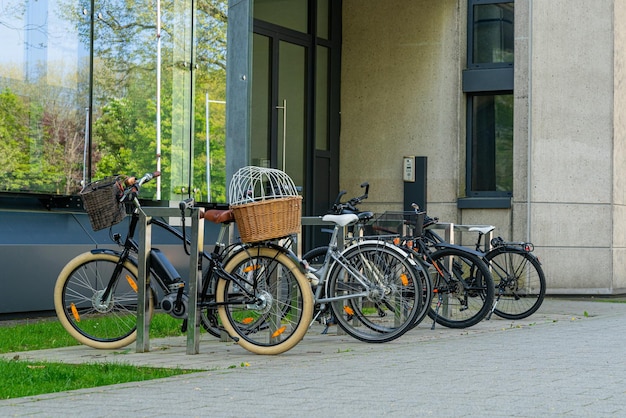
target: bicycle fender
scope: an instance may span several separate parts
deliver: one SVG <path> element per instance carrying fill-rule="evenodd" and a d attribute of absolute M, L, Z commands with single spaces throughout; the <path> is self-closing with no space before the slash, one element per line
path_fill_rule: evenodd
<path fill-rule="evenodd" d="M 292 250 L 279 245 L 272 242 L 263 243 L 263 246 L 280 251 L 293 261 L 293 262 L 299 266 L 300 272 L 306 275 L 307 272 L 305 266 L 304 268 L 303 260 L 296 255 Z M 243 245 L 236 252 L 242 251 L 250 247 L 253 247 L 254 245 L 249 246 Z"/>
<path fill-rule="evenodd" d="M 385 241 L 375 240 L 365 240 L 363 241 L 359 241 L 354 245 L 355 247 L 369 245 L 383 246 L 397 253 L 403 257 L 412 265 L 417 266 L 417 264 L 412 257 L 410 257 L 409 253 L 400 247 L 391 243 Z M 343 250 L 342 253 L 343 254 L 350 250 L 353 247 L 351 246 Z"/>
<path fill-rule="evenodd" d="M 541 265 L 542 264 L 538 256 L 533 253 L 534 252 L 527 251 L 523 249 L 516 246 L 512 246 L 504 245 L 504 246 L 494 248 L 494 249 L 490 250 L 490 252 L 499 249 L 497 248 L 501 248 L 505 250 L 505 252 L 512 252 L 522 254 L 526 254 L 535 260 Z"/>
<path fill-rule="evenodd" d="M 459 245 L 447 243 L 448 242 L 441 242 L 443 243 L 438 243 L 434 244 L 435 248 L 439 249 L 444 248 L 451 248 L 467 252 L 472 254 L 482 259 L 485 255 L 486 253 L 467 247 Z"/>
<path fill-rule="evenodd" d="M 105 254 L 117 257 L 121 257 L 122 253 L 119 251 L 109 249 L 105 249 L 103 248 L 101 249 L 92 249 L 90 252 L 93 254 Z M 137 261 L 132 257 L 128 257 L 127 260 L 131 262 L 134 266 L 138 266 Z"/>

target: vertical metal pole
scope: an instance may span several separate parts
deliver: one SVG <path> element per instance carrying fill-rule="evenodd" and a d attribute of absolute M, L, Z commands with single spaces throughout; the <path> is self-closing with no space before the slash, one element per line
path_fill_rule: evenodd
<path fill-rule="evenodd" d="M 150 295 L 149 280 L 149 267 L 148 263 L 151 244 L 151 225 L 147 222 L 151 219 L 142 212 L 139 217 L 138 228 L 139 228 L 138 255 L 138 295 L 137 318 L 137 329 L 136 352 L 150 352 L 149 335 L 149 327 L 151 318 L 149 316 L 149 299 Z"/>
<path fill-rule="evenodd" d="M 161 172 L 161 7 L 160 0 L 157 0 L 157 31 L 156 35 L 157 39 L 157 60 L 156 64 L 157 68 L 156 91 L 156 170 Z M 161 200 L 161 178 L 159 175 L 156 179 L 156 200 Z"/>
<path fill-rule="evenodd" d="M 211 202 L 211 196 L 210 183 L 211 179 L 210 168 L 210 124 L 209 93 L 207 90 L 205 98 L 205 117 L 206 121 L 205 125 L 206 133 L 206 165 L 205 163 L 206 171 L 207 193 L 207 202 Z"/>
<path fill-rule="evenodd" d="M 84 141 L 83 162 L 83 173 L 81 187 L 85 187 L 87 184 L 87 162 L 89 147 L 88 149 L 89 139 L 89 108 L 86 108 L 86 113 Z"/>
<path fill-rule="evenodd" d="M 204 245 L 203 241 L 204 237 L 204 219 L 200 215 L 200 211 L 197 207 L 192 210 L 192 230 L 189 271 L 188 308 L 189 306 L 188 317 L 187 344 L 186 354 L 199 354 L 200 312 L 197 305 L 198 301 L 198 289 L 202 289 L 202 266 L 201 262 L 202 258 L 201 253 L 203 249 Z"/>
<path fill-rule="evenodd" d="M 283 128 L 282 149 L 282 171 L 286 171 L 286 140 L 287 132 L 286 134 L 287 124 L 287 100 L 283 98 L 283 106 L 276 106 L 276 109 L 283 109 Z"/>

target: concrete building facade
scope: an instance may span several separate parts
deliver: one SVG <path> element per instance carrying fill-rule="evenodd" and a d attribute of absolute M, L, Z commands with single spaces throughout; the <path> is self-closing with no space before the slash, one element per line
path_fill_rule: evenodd
<path fill-rule="evenodd" d="M 254 38 L 288 46 L 306 74 L 314 72 L 317 55 L 310 50 L 328 48 L 328 96 L 315 94 L 318 81 L 292 76 L 289 83 L 306 85 L 306 94 L 301 94 L 297 163 L 292 165 L 304 187 L 305 216 L 321 215 L 340 188 L 358 196 L 361 182 L 370 182 L 370 196 L 361 208 L 378 212 L 402 210 L 405 204 L 404 156 L 427 157 L 426 179 L 426 208 L 429 215 L 457 224 L 495 224 L 495 234 L 509 240 L 532 242 L 545 270 L 548 294 L 618 295 L 626 293 L 626 18 L 625 0 L 230 0 L 228 6 L 228 46 L 225 154 L 225 178 L 240 166 L 268 160 L 274 167 L 284 151 L 276 148 L 264 155 L 254 155 L 261 148 L 250 131 L 267 122 L 255 119 L 254 60 L 261 56 L 254 48 Z M 19 189 L 0 192 L 0 258 L 7 287 L 0 313 L 51 308 L 51 291 L 59 270 L 74 254 L 108 244 L 108 233 L 92 234 L 76 194 Z M 84 120 L 85 102 L 92 106 L 96 99 L 87 96 L 85 74 L 95 70 L 108 74 L 103 66 L 88 69 L 89 53 L 72 27 L 49 19 L 47 33 L 71 33 L 75 50 L 69 61 L 52 61 L 54 50 L 65 59 L 71 43 L 54 45 L 61 37 L 46 38 L 49 67 L 29 61 L 47 54 L 21 54 L 39 48 L 41 42 L 19 43 L 24 37 L 19 28 L 32 28 L 27 19 L 3 28 L 7 45 L 14 38 L 17 48 L 0 51 L 0 93 L 7 86 L 20 89 L 25 102 L 52 85 L 51 93 L 76 101 L 69 108 L 79 109 L 78 121 Z M 177 114 L 186 125 L 177 130 L 177 143 L 190 144 L 194 135 L 193 106 L 187 106 L 197 68 L 187 64 L 194 61 L 192 43 L 203 38 L 184 30 L 189 25 L 184 9 L 196 6 L 190 1 L 170 12 L 182 19 L 171 39 L 187 46 L 184 59 L 178 60 L 179 48 L 167 64 L 173 69 L 174 93 L 184 110 Z M 501 15 L 493 20 L 487 15 L 482 23 L 510 26 L 511 30 L 492 31 L 502 39 L 486 39 L 507 45 L 489 66 L 473 59 L 476 54 L 476 7 L 500 7 Z M 45 73 L 56 65 L 63 69 L 77 67 L 80 77 L 45 83 L 27 85 L 36 67 Z M 59 13 L 61 2 L 50 0 L 45 11 L 29 0 L 30 19 L 36 22 Z M 97 0 L 79 15 L 96 23 L 94 34 L 107 33 Z M 483 126 L 473 118 L 478 110 L 503 119 L 510 132 L 493 132 L 503 127 Z M 192 191 L 194 186 L 186 173 L 170 180 L 172 200 L 182 194 L 181 185 Z M 263 20 L 263 16 L 297 20 L 308 29 L 300 30 Z M 487 161 L 494 183 L 485 185 L 477 168 Z M 328 148 L 317 149 L 321 123 L 327 128 Z M 42 262 L 25 265 L 16 255 L 29 251 Z M 482 147 L 504 134 L 503 149 Z M 206 77 L 204 86 L 195 86 L 204 104 L 204 90 L 214 78 Z M 311 27 L 320 27 L 321 16 L 328 16 L 322 37 Z M 144 48 L 135 48 L 148 56 L 147 73 L 153 70 L 152 55 Z M 78 134 L 92 135 L 93 127 L 76 125 Z M 474 149 L 472 141 L 488 131 L 487 139 Z M 42 147 L 27 152 L 35 160 L 45 151 Z M 102 115 L 95 111 L 88 115 L 88 125 Z M 22 9 L 18 0 L 12 0 L 16 17 Z M 314 119 L 319 108 L 328 113 L 321 119 Z M 263 111 L 276 113 L 275 104 L 268 104 Z M 323 96 L 327 106 L 310 103 Z M 271 123 L 280 125 L 282 119 L 274 113 Z M 474 237 L 461 236 L 461 242 L 468 245 Z M 182 164 L 187 165 L 185 150 L 180 150 Z M 309 21 L 296 14 L 305 9 Z M 501 152 L 505 158 L 502 162 L 493 157 Z M 27 293 L 36 288 L 37 299 Z M 283 127 L 272 127 L 275 136 Z M 153 34 L 150 24 L 142 29 Z"/>
<path fill-rule="evenodd" d="M 626 264 L 623 260 L 626 244 L 625 187 L 625 102 L 624 55 L 626 51 L 626 3 L 619 0 L 515 0 L 514 109 L 514 180 L 510 208 L 459 208 L 459 198 L 465 198 L 466 154 L 466 96 L 463 91 L 463 71 L 466 67 L 468 2 L 464 0 L 422 1 L 373 1 L 343 0 L 341 120 L 341 185 L 357 185 L 366 178 L 372 183 L 368 207 L 382 211 L 392 202 L 397 210 L 402 208 L 403 195 L 401 163 L 404 155 L 428 156 L 427 212 L 443 221 L 465 224 L 496 224 L 496 233 L 506 239 L 532 241 L 545 269 L 549 294 L 618 294 L 626 291 Z"/>

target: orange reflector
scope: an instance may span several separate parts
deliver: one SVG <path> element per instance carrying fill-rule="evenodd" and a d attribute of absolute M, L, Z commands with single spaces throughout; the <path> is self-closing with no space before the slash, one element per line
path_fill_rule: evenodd
<path fill-rule="evenodd" d="M 250 317 L 246 317 L 248 318 L 244 318 L 241 322 L 244 324 L 249 324 L 254 321 L 254 318 Z"/>
<path fill-rule="evenodd" d="M 126 274 L 126 279 L 131 288 L 137 293 L 138 292 L 138 288 L 137 284 L 133 278 L 131 276 L 127 275 Z"/>
<path fill-rule="evenodd" d="M 258 265 L 253 265 L 249 266 L 244 269 L 244 273 L 247 273 L 252 271 L 255 270 L 259 269 L 261 267 Z"/>
<path fill-rule="evenodd" d="M 76 307 L 75 304 L 72 303 L 70 306 L 71 311 L 73 316 L 76 321 L 76 322 L 80 322 L 80 316 Z"/>
<path fill-rule="evenodd" d="M 286 330 L 286 326 L 284 326 L 278 329 L 272 334 L 272 338 L 274 338 L 280 335 Z"/>
<path fill-rule="evenodd" d="M 395 245 L 399 245 L 400 243 L 400 239 L 396 237 L 396 238 L 393 239 L 394 246 Z"/>
<path fill-rule="evenodd" d="M 400 277 L 401 281 L 403 286 L 408 286 L 409 282 L 408 278 L 406 274 L 401 274 Z"/>
<path fill-rule="evenodd" d="M 433 291 L 433 293 L 438 293 L 438 289 L 436 288 L 434 288 Z"/>
<path fill-rule="evenodd" d="M 350 315 L 354 315 L 354 310 L 348 306 L 344 306 L 343 308 L 346 313 L 346 314 Z"/>

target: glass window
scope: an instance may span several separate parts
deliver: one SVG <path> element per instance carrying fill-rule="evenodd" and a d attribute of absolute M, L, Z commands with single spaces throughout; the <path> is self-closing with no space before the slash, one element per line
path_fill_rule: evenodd
<path fill-rule="evenodd" d="M 315 144 L 317 150 L 329 150 L 329 131 L 328 127 L 329 99 L 329 49 L 319 45 L 316 48 L 317 53 L 316 68 L 316 93 L 315 132 Z"/>
<path fill-rule="evenodd" d="M 316 36 L 328 40 L 330 37 L 330 15 L 329 10 L 330 6 L 328 2 L 332 0 L 317 0 L 317 17 L 316 15 L 317 23 L 317 27 Z"/>
<path fill-rule="evenodd" d="M 501 95 L 490 95 L 474 96 L 470 99 L 472 111 L 471 132 L 471 191 L 476 192 L 492 191 L 501 192 L 512 192 L 513 167 L 513 94 L 503 94 Z"/>
<path fill-rule="evenodd" d="M 469 91 L 467 103 L 467 169 L 466 196 L 472 197 L 511 196 L 513 188 L 513 91 L 507 89 L 503 92 L 501 80 L 507 78 L 513 79 L 514 5 L 513 1 L 481 0 L 469 0 L 468 17 L 468 66 L 471 70 L 467 71 L 464 83 L 471 81 L 471 77 L 478 78 L 480 83 L 470 83 L 474 88 L 470 89 L 464 84 L 465 91 Z"/>
<path fill-rule="evenodd" d="M 473 5 L 472 22 L 473 39 L 472 37 L 471 64 L 475 65 L 486 64 L 509 63 L 513 63 L 514 47 L 514 8 L 513 3 L 499 3 L 495 4 L 477 4 Z"/>
<path fill-rule="evenodd" d="M 151 0 L 104 0 L 91 3 L 83 0 L 4 0 L 0 5 L 0 39 L 4 40 L 0 53 L 0 167 L 0 191 L 69 195 L 77 193 L 85 182 L 117 173 L 139 175 L 156 170 L 159 160 L 163 176 L 156 182 L 149 182 L 141 195 L 176 199 L 195 190 L 198 200 L 207 200 L 208 182 L 224 182 L 224 100 L 225 96 L 227 0 L 181 1 L 161 4 L 161 37 L 156 36 L 157 12 Z M 215 200 L 225 201 L 225 184 L 210 188 Z M 210 163 L 214 166 L 210 177 L 207 173 Z M 214 105 L 209 116 L 209 102 Z"/>
<path fill-rule="evenodd" d="M 308 34 L 308 8 L 309 0 L 254 0 L 254 18 Z"/>
<path fill-rule="evenodd" d="M 77 27 L 77 22 L 89 22 L 89 11 L 83 12 L 77 2 L 66 4 L 59 0 L 51 0 L 44 2 L 17 0 L 5 0 L 0 5 L 0 37 L 2 44 L 0 51 L 0 168 L 0 191 L 23 192 L 38 192 L 54 194 L 70 194 L 80 191 L 85 153 L 86 121 L 88 102 L 87 81 L 89 48 L 82 42 L 82 34 Z"/>

